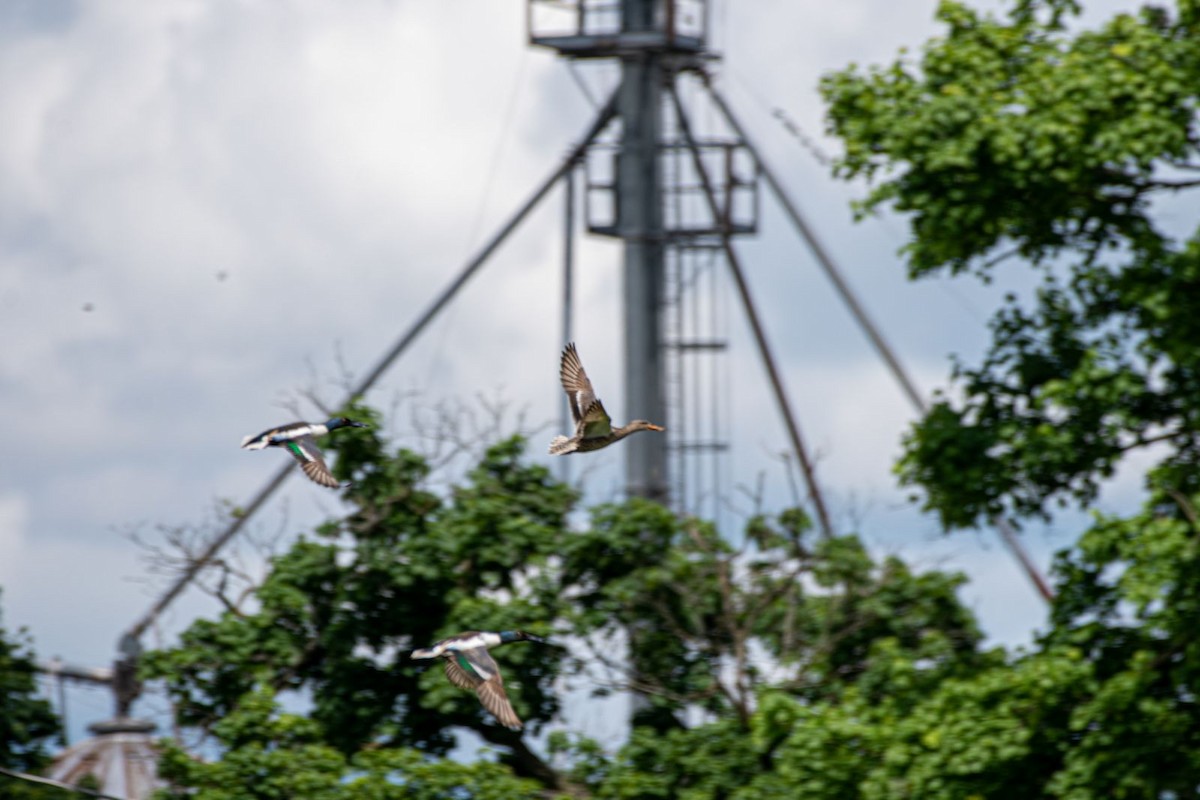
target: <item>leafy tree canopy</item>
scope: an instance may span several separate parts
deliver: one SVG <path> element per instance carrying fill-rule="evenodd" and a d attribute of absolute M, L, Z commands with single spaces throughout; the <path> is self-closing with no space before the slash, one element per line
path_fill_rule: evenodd
<path fill-rule="evenodd" d="M 885 662 L 899 653 L 921 665 L 909 679 L 912 694 L 954 675 L 967 676 L 995 658 L 978 650 L 980 631 L 954 595 L 963 578 L 938 572 L 915 574 L 896 558 L 875 564 L 854 537 L 815 541 L 807 515 L 797 510 L 751 520 L 737 545 L 720 536 L 712 526 L 639 500 L 593 508 L 585 527 L 567 524 L 577 496 L 541 466 L 524 461 L 520 438 L 491 446 L 462 483 L 439 495 L 428 490 L 428 466 L 407 450 L 390 451 L 374 429 L 339 436 L 337 471 L 355 482 L 345 495 L 353 509 L 273 558 L 269 574 L 245 602 L 228 601 L 225 614 L 193 623 L 176 648 L 147 655 L 146 677 L 164 678 L 182 724 L 208 732 L 225 752 L 216 764 L 200 764 L 173 747 L 163 768 L 183 793 L 199 789 L 201 798 L 292 796 L 338 797 L 356 780 L 379 782 L 382 797 L 442 797 L 433 789 L 418 789 L 417 771 L 456 797 L 485 797 L 481 774 L 508 787 L 534 785 L 553 791 L 624 796 L 610 786 L 644 783 L 642 766 L 669 745 L 694 752 L 688 764 L 710 770 L 713 788 L 747 783 L 762 759 L 748 749 L 759 692 L 769 686 L 809 703 L 837 696 L 852 684 L 867 698 L 893 691 L 879 679 Z M 637 688 L 647 700 L 636 720 L 640 730 L 620 759 L 613 761 L 587 740 L 557 732 L 542 753 L 525 737 L 497 725 L 472 694 L 453 688 L 436 665 L 408 661 L 406 651 L 460 630 L 516 628 L 552 636 L 572 649 L 517 644 L 496 650 L 514 706 L 533 734 L 561 718 L 564 685 L 592 686 L 598 694 Z M 499 764 L 458 765 L 442 759 L 466 730 L 495 748 Z M 290 691 L 312 700 L 304 716 L 281 712 L 277 697 Z M 746 761 L 731 769 L 723 742 L 738 742 Z M 689 720 L 697 713 L 720 722 L 696 728 Z M 278 784 L 254 778 L 279 774 Z"/>
<path fill-rule="evenodd" d="M 47 700 L 38 695 L 37 670 L 30 642 L 23 629 L 12 634 L 0 626 L 0 766 L 27 773 L 37 772 L 49 762 L 47 748 L 58 740 L 60 735 L 59 721 Z M 0 795 L 16 798 L 33 798 L 50 797 L 52 791 L 0 775 Z"/>
<path fill-rule="evenodd" d="M 1079 4 L 1065 0 L 1022 0 L 1000 19 L 948 0 L 937 11 L 947 33 L 927 43 L 917 58 L 904 55 L 888 67 L 850 68 L 823 79 L 830 129 L 846 146 L 838 174 L 874 183 L 861 209 L 891 206 L 911 220 L 912 241 L 903 249 L 913 277 L 971 272 L 989 280 L 1003 262 L 1017 258 L 1042 274 L 1042 285 L 1030 301 L 1011 296 L 992 322 L 992 346 L 980 365 L 956 365 L 964 398 L 938 401 L 908 437 L 899 472 L 906 483 L 917 485 L 948 527 L 967 527 L 994 513 L 1046 514 L 1050 501 L 1087 503 L 1129 450 L 1159 441 L 1168 443 L 1153 479 L 1188 495 L 1199 488 L 1200 422 L 1194 400 L 1200 387 L 1200 229 L 1177 230 L 1180 215 L 1163 214 L 1164 200 L 1179 204 L 1200 181 L 1200 134 L 1195 127 L 1200 88 L 1200 6 L 1189 0 L 1117 15 L 1093 30 L 1073 23 Z"/>
<path fill-rule="evenodd" d="M 558 796 L 616 800 L 679 799 L 1061 797 L 1074 799 L 1179 797 L 1200 785 L 1200 714 L 1195 702 L 1200 656 L 1191 628 L 1200 607 L 1200 558 L 1193 500 L 1164 493 L 1132 519 L 1100 518 L 1056 565 L 1058 595 L 1048 631 L 1025 653 L 983 648 L 973 615 L 956 599 L 963 577 L 938 571 L 916 572 L 895 557 L 874 561 L 855 537 L 818 538 L 801 510 L 751 519 L 737 538 L 642 501 L 597 506 L 584 524 L 568 525 L 576 494 L 523 456 L 519 438 L 492 445 L 463 482 L 435 495 L 424 459 L 406 450 L 391 450 L 373 429 L 339 437 L 338 475 L 356 480 L 346 494 L 352 509 L 275 556 L 265 580 L 216 619 L 196 621 L 175 648 L 149 654 L 146 676 L 164 679 L 182 722 L 210 734 L 222 756 L 199 762 L 176 744 L 168 747 L 161 771 L 175 785 L 166 797 L 450 800 Z M 569 650 L 526 644 L 496 648 L 511 699 L 527 725 L 526 736 L 497 726 L 471 694 L 452 687 L 435 665 L 412 663 L 402 653 L 449 633 L 477 629 L 523 628 L 552 636 Z M 604 693 L 637 690 L 645 700 L 623 745 L 609 749 L 577 732 L 580 720 L 563 712 L 562 693 L 571 685 Z M 466 764 L 447 757 L 460 735 L 469 732 L 489 744 L 491 755 Z"/>

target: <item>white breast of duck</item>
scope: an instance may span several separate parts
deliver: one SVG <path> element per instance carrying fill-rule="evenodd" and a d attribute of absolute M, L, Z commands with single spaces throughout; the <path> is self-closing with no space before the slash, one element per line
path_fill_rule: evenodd
<path fill-rule="evenodd" d="M 483 647 L 485 648 L 495 646 L 500 644 L 502 640 L 499 634 L 492 632 L 479 632 L 467 638 L 457 639 L 448 641 L 444 649 L 453 650 L 469 650 Z"/>
<path fill-rule="evenodd" d="M 293 439 L 308 435 L 308 436 L 319 437 L 329 433 L 329 429 L 326 423 L 301 423 L 294 426 L 290 426 L 281 430 L 276 437 L 287 439 Z"/>
<path fill-rule="evenodd" d="M 500 635 L 493 632 L 478 632 L 468 637 L 448 639 L 436 643 L 432 648 L 413 651 L 413 658 L 429 658 L 441 656 L 448 651 L 459 651 L 470 650 L 482 647 L 486 648 L 498 645 L 502 642 Z"/>

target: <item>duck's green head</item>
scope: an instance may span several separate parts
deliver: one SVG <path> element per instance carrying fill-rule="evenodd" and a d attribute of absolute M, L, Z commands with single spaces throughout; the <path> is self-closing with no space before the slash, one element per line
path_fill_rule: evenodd
<path fill-rule="evenodd" d="M 546 640 L 538 636 L 519 630 L 514 631 L 504 631 L 500 632 L 501 642 L 506 643 L 518 641 L 531 641 L 546 644 Z"/>

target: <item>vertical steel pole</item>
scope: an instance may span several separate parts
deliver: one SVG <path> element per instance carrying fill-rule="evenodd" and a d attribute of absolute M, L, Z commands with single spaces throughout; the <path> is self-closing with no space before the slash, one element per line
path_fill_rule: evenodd
<path fill-rule="evenodd" d="M 662 184 L 658 155 L 660 138 L 663 73 L 661 54 L 645 51 L 622 56 L 621 82 L 617 92 L 617 110 L 623 124 L 617 163 L 617 226 L 624 243 L 624 313 L 625 417 L 666 422 L 660 315 L 664 284 L 664 234 L 661 198 Z M 634 436 L 624 443 L 627 494 L 668 502 L 667 436 Z M 622 0 L 622 32 L 653 30 L 655 0 Z"/>
<path fill-rule="evenodd" d="M 660 315 L 665 282 L 662 196 L 662 179 L 658 156 L 661 131 L 661 100 L 663 73 L 661 54 L 642 50 L 621 56 L 621 82 L 617 89 L 617 111 L 623 124 L 616 165 L 617 201 L 617 227 L 624 244 L 623 284 L 625 396 L 624 412 L 626 419 L 638 418 L 664 423 L 666 411 L 665 372 L 662 354 Z M 624 442 L 626 487 L 629 497 L 642 497 L 666 504 L 668 499 L 667 433 L 635 436 Z M 654 0 L 621 0 L 621 32 L 628 33 L 654 30 Z M 633 684 L 641 682 L 636 652 L 645 638 L 647 624 L 634 622 L 627 628 Z M 631 720 L 651 709 L 646 695 L 635 691 L 631 699 Z"/>

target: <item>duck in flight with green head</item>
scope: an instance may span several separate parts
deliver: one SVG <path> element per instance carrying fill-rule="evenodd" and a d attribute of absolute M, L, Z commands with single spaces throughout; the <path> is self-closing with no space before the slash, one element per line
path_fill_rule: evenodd
<path fill-rule="evenodd" d="M 337 428 L 352 427 L 366 428 L 365 424 L 342 417 L 334 417 L 323 423 L 296 422 L 276 427 L 263 432 L 256 436 L 245 436 L 240 447 L 250 450 L 260 450 L 269 446 L 286 448 L 299 463 L 306 476 L 320 485 L 331 488 L 337 488 L 339 484 L 327 467 L 322 452 L 315 442 L 315 437 L 322 436 Z"/>

